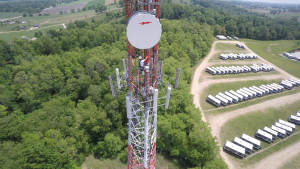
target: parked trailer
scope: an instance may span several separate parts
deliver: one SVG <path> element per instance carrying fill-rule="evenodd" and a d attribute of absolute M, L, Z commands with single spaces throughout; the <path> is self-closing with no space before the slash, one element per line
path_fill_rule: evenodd
<path fill-rule="evenodd" d="M 261 96 L 256 90 L 252 90 L 249 88 L 242 88 L 245 90 L 253 94 L 254 94 L 255 97 Z"/>
<path fill-rule="evenodd" d="M 250 90 L 256 92 L 258 97 L 260 97 L 264 95 L 263 92 L 253 87 L 249 87 Z"/>
<path fill-rule="evenodd" d="M 278 132 L 278 136 L 282 138 L 285 138 L 287 135 L 286 131 L 273 125 L 271 127 L 272 131 L 273 130 L 277 132 Z"/>
<path fill-rule="evenodd" d="M 258 87 L 266 92 L 266 94 L 270 94 L 270 90 L 262 86 Z"/>
<path fill-rule="evenodd" d="M 260 139 L 268 143 L 272 143 L 273 141 L 273 136 L 270 134 L 260 129 L 258 129 L 255 135 L 255 137 Z"/>
<path fill-rule="evenodd" d="M 263 89 L 259 88 L 256 86 L 251 86 L 254 88 L 259 91 L 261 91 L 263 96 L 267 94 L 267 91 Z"/>
<path fill-rule="evenodd" d="M 240 138 L 252 144 L 253 144 L 254 148 L 257 150 L 261 149 L 261 142 L 258 140 L 248 135 L 244 134 L 242 134 Z"/>
<path fill-rule="evenodd" d="M 225 92 L 224 94 L 231 98 L 232 98 L 232 99 L 234 103 L 238 103 L 239 102 L 239 98 L 236 96 L 235 96 L 232 94 L 226 91 Z"/>
<path fill-rule="evenodd" d="M 232 90 L 230 90 L 229 93 L 233 94 L 233 95 L 238 97 L 239 101 L 243 101 L 244 99 L 244 97 L 236 92 Z"/>
<path fill-rule="evenodd" d="M 292 115 L 290 115 L 290 118 L 289 116 L 288 121 L 295 124 L 300 125 L 300 117 Z"/>
<path fill-rule="evenodd" d="M 260 94 L 258 95 L 264 96 L 266 92 L 264 90 L 260 89 L 255 86 L 251 86 L 253 87 L 249 87 L 249 89 L 254 90 Z"/>
<path fill-rule="evenodd" d="M 226 142 L 223 147 L 223 150 L 227 152 L 237 156 L 243 159 L 246 155 L 246 152 L 245 148 L 244 148 L 233 143 L 229 141 L 226 141 Z"/>
<path fill-rule="evenodd" d="M 265 126 L 263 130 L 266 132 L 267 132 L 272 135 L 275 140 L 278 136 L 278 132 L 273 130 L 274 129 L 268 128 L 270 127 Z"/>
<path fill-rule="evenodd" d="M 262 92 L 258 91 L 255 89 L 251 87 L 248 87 L 248 90 L 254 93 L 255 93 L 256 97 L 258 97 L 262 96 Z"/>
<path fill-rule="evenodd" d="M 296 116 L 300 117 L 300 112 L 298 112 L 297 111 Z"/>
<path fill-rule="evenodd" d="M 286 89 L 291 90 L 293 87 L 293 85 L 289 83 L 282 81 L 280 84 L 286 88 Z"/>
<path fill-rule="evenodd" d="M 248 95 L 250 98 L 250 99 L 254 98 L 254 94 L 247 91 L 241 88 L 242 89 L 238 89 Z"/>
<path fill-rule="evenodd" d="M 296 86 L 300 86 L 300 81 L 299 81 L 295 79 L 289 79 L 289 81 L 292 81 L 296 83 Z"/>
<path fill-rule="evenodd" d="M 243 90 L 253 95 L 252 96 L 252 97 L 256 97 L 256 92 L 254 92 L 245 87 L 241 89 L 243 89 Z"/>
<path fill-rule="evenodd" d="M 220 92 L 217 94 L 219 95 L 227 100 L 228 100 L 229 104 L 233 103 L 233 99 L 231 97 L 227 96 L 224 94 Z"/>
<path fill-rule="evenodd" d="M 275 126 L 280 128 L 286 130 L 287 134 L 289 135 L 293 133 L 293 129 L 290 127 L 289 127 L 277 122 L 275 122 L 274 126 L 275 124 Z"/>
<path fill-rule="evenodd" d="M 217 107 L 221 106 L 221 101 L 218 99 L 211 95 L 209 95 L 206 100 Z"/>
<path fill-rule="evenodd" d="M 247 94 L 241 91 L 242 90 L 237 90 L 236 92 L 244 97 L 244 100 L 250 99 L 250 96 Z"/>
<path fill-rule="evenodd" d="M 292 123 L 279 119 L 278 122 L 293 129 L 293 132 L 296 128 L 296 125 Z"/>
<path fill-rule="evenodd" d="M 248 143 L 248 142 L 241 139 L 237 137 L 235 137 L 232 142 L 244 148 L 245 148 L 246 152 L 246 153 L 251 154 L 253 151 L 253 144 Z"/>
<path fill-rule="evenodd" d="M 227 100 L 222 97 L 218 95 L 215 96 L 215 97 L 220 100 L 222 105 L 224 106 L 228 105 L 228 100 Z"/>

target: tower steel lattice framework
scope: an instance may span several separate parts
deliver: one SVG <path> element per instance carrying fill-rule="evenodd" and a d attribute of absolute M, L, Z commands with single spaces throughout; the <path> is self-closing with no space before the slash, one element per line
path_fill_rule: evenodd
<path fill-rule="evenodd" d="M 157 86 L 159 78 L 158 77 L 158 44 L 149 49 L 138 49 L 134 47 L 127 41 L 128 57 L 128 64 L 126 72 L 129 91 L 126 97 L 126 101 L 128 124 L 128 169 L 155 169 L 156 157 L 156 144 L 157 122 L 158 91 Z M 125 0 L 125 7 L 126 19 L 128 23 L 131 16 L 138 12 L 145 12 L 153 14 L 158 20 L 160 16 L 160 0 Z M 142 68 L 139 66 L 141 60 L 140 55 L 142 57 L 144 64 Z"/>

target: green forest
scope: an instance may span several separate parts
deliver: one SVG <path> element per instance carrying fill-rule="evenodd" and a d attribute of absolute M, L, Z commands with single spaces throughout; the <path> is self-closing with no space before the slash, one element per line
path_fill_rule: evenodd
<path fill-rule="evenodd" d="M 192 0 L 191 4 L 187 4 L 171 3 L 170 4 L 171 0 L 168 2 L 163 2 L 161 14 L 162 18 L 175 19 L 187 19 L 195 22 L 202 23 L 206 23 L 212 26 L 214 30 L 215 35 L 219 34 L 223 34 L 231 36 L 237 36 L 243 38 L 255 39 L 260 40 L 268 40 L 291 39 L 300 39 L 300 23 L 297 19 L 293 18 L 288 19 L 280 18 L 272 18 L 263 14 L 249 12 L 245 9 L 236 7 L 233 3 L 221 1 L 211 0 Z"/>
<path fill-rule="evenodd" d="M 82 21 L 77 21 L 68 25 L 68 29 L 52 30 L 45 33 L 37 33 L 38 40 L 34 41 L 16 40 L 8 44 L 1 41 L 0 48 L 0 146 L 0 161 L 2 169 L 30 169 L 79 168 L 87 155 L 94 154 L 98 159 L 115 158 L 127 163 L 127 121 L 124 102 L 126 91 L 115 99 L 111 95 L 108 78 L 116 67 L 122 67 L 121 59 L 126 57 L 125 17 L 123 13 L 107 13 L 103 20 L 90 22 Z M 175 65 L 180 65 L 182 73 L 178 89 L 172 92 L 172 96 L 168 110 L 159 109 L 158 122 L 158 141 L 157 151 L 184 168 L 226 168 L 225 164 L 218 156 L 218 148 L 206 124 L 201 121 L 200 113 L 193 105 L 189 90 L 192 68 L 208 51 L 213 40 L 213 32 L 211 26 L 184 20 L 170 20 L 164 19 L 162 23 L 164 31 L 160 43 L 160 59 L 164 61 L 164 72 L 167 76 L 174 77 L 176 73 Z M 174 83 L 165 78 L 165 83 Z M 161 93 L 165 93 L 165 88 L 160 88 Z"/>

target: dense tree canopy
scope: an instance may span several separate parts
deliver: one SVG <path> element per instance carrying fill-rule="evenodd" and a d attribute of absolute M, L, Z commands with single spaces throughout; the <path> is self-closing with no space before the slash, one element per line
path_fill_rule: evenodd
<path fill-rule="evenodd" d="M 236 7 L 230 3 L 221 1 L 201 0 L 192 0 L 192 5 L 176 4 L 172 3 L 168 3 L 168 1 L 164 1 L 161 8 L 161 15 L 163 18 L 174 19 L 187 19 L 201 23 L 206 23 L 210 25 L 214 28 L 214 34 L 223 34 L 231 36 L 236 36 L 253 39 L 264 40 L 292 39 L 300 39 L 300 22 L 292 18 L 273 18 L 269 17 L 264 14 L 253 13 L 249 12 L 245 9 Z"/>
<path fill-rule="evenodd" d="M 0 156 L 0 161 L 6 169 L 27 168 L 76 168 L 81 165 L 85 156 L 92 153 L 98 158 L 118 158 L 125 163 L 127 159 L 127 120 L 124 100 L 126 92 L 121 93 L 116 100 L 111 95 L 108 78 L 115 68 L 122 65 L 121 59 L 127 56 L 124 19 L 115 19 L 122 17 L 120 13 L 108 13 L 104 20 L 91 22 L 79 21 L 69 24 L 68 29 L 52 30 L 45 33 L 37 33 L 38 40 L 32 41 L 17 40 L 8 44 L 0 42 L 0 129 L 0 149 L 0 153 L 4 153 L 8 156 Z M 183 20 L 163 20 L 162 23 L 164 31 L 160 43 L 160 59 L 164 60 L 164 84 L 174 83 L 171 77 L 175 77 L 176 71 L 174 65 L 180 65 L 182 73 L 178 90 L 173 90 L 169 110 L 160 109 L 158 117 L 158 152 L 172 159 L 184 168 L 217 166 L 222 169 L 227 167 L 217 156 L 217 146 L 206 124 L 202 122 L 199 111 L 193 106 L 189 90 L 189 84 L 191 80 L 191 70 L 198 60 L 205 56 L 213 40 L 213 34 L 211 26 Z M 160 89 L 161 96 L 166 91 L 163 85 Z"/>

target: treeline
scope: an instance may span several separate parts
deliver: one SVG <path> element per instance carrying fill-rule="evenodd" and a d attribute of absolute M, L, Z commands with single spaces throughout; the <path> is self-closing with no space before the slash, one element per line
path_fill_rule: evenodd
<path fill-rule="evenodd" d="M 27 14 L 32 14 L 41 12 L 42 10 L 51 6 L 55 6 L 54 7 L 59 3 L 68 3 L 77 0 L 62 0 L 58 1 L 54 0 L 21 0 L 14 0 L 12 1 L 5 1 L 0 3 L 0 12 L 17 12 Z"/>
<path fill-rule="evenodd" d="M 162 4 L 161 11 L 161 15 L 163 18 L 174 19 L 180 19 L 184 18 L 200 23 L 206 23 L 210 25 L 214 28 L 214 34 L 223 34 L 233 36 L 238 36 L 244 38 L 263 40 L 295 39 L 300 39 L 300 23 L 292 19 L 271 18 L 265 15 L 255 13 L 251 13 L 244 9 L 236 7 L 232 4 L 220 1 L 193 0 L 191 5 L 175 4 L 166 2 Z"/>
<path fill-rule="evenodd" d="M 87 155 L 94 154 L 98 159 L 117 158 L 124 162 L 127 162 L 127 122 L 125 104 L 125 91 L 115 99 L 111 96 L 109 85 L 108 76 L 114 73 L 116 67 L 122 67 L 121 59 L 127 56 L 124 19 L 115 19 L 124 16 L 119 13 L 109 13 L 102 21 L 92 22 L 78 21 L 69 25 L 66 30 L 62 29 L 58 31 L 52 30 L 45 33 L 37 33 L 38 41 L 29 41 L 18 40 L 8 44 L 0 42 L 0 51 L 0 154 L 6 154 L 0 156 L 1 168 L 10 169 L 33 168 L 38 169 L 69 168 L 79 168 Z M 192 68 L 200 58 L 204 57 L 209 49 L 213 39 L 213 33 L 210 25 L 181 20 L 171 21 L 164 19 L 162 23 L 164 32 L 160 42 L 160 53 L 159 58 L 164 60 L 164 73 L 169 77 L 175 77 L 176 71 L 174 65 L 180 65 L 182 72 L 179 88 L 172 92 L 172 96 L 168 110 L 159 109 L 158 118 L 158 138 L 157 151 L 171 159 L 183 168 L 223 169 L 227 167 L 218 156 L 218 148 L 206 124 L 201 121 L 200 112 L 194 107 L 189 90 Z M 174 83 L 164 77 L 165 84 Z M 159 89 L 162 95 L 165 91 L 165 87 Z"/>

